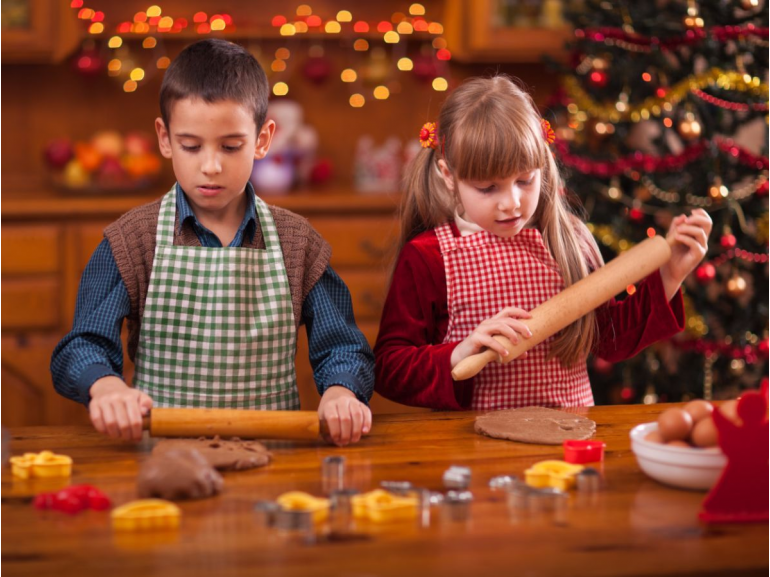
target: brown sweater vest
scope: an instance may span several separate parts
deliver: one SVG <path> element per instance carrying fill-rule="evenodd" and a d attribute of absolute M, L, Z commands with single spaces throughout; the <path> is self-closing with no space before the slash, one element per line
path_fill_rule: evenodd
<path fill-rule="evenodd" d="M 131 310 L 127 319 L 128 335 L 128 350 L 131 361 L 135 358 L 156 246 L 156 235 L 161 199 L 133 209 L 108 226 L 104 231 L 130 299 Z M 278 232 L 291 293 L 296 328 L 301 324 L 302 303 L 328 266 L 331 254 L 331 248 L 312 227 L 306 219 L 285 209 L 269 206 Z M 189 221 L 183 224 L 180 232 L 177 218 L 174 235 L 174 246 L 202 246 Z M 244 239 L 243 247 L 265 249 L 261 228 L 258 222 L 253 240 Z"/>

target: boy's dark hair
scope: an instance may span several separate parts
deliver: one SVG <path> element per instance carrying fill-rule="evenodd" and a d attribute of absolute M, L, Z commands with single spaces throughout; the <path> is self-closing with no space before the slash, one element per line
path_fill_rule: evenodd
<path fill-rule="evenodd" d="M 222 39 L 204 39 L 188 46 L 178 55 L 165 72 L 160 91 L 160 104 L 161 116 L 168 130 L 169 127 L 171 108 L 174 102 L 191 97 L 200 98 L 209 103 L 225 100 L 232 100 L 247 107 L 253 111 L 257 132 L 261 129 L 266 117 L 268 103 L 269 85 L 263 69 L 254 57 L 243 47 Z"/>

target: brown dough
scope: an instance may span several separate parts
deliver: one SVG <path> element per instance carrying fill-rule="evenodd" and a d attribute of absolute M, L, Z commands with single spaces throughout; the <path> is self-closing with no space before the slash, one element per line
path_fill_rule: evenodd
<path fill-rule="evenodd" d="M 142 466 L 137 479 L 137 491 L 140 498 L 158 498 L 170 500 L 193 499 L 199 499 L 213 496 L 221 492 L 224 482 L 222 477 L 207 461 L 198 451 L 190 448 L 179 448 L 152 455 Z"/>
<path fill-rule="evenodd" d="M 526 443 L 556 445 L 561 444 L 564 440 L 575 439 L 580 440 L 590 438 L 595 433 L 596 425 L 594 421 L 578 415 L 541 407 L 526 407 L 526 408 L 502 410 L 490 412 L 476 418 L 474 428 L 476 432 L 490 437 L 515 441 Z"/>
<path fill-rule="evenodd" d="M 260 467 L 268 464 L 271 459 L 271 455 L 261 443 L 254 441 L 245 441 L 235 437 L 228 440 L 223 440 L 216 436 L 212 439 L 203 437 L 196 439 L 165 439 L 159 442 L 153 450 L 153 455 L 177 448 L 193 448 L 200 452 L 211 466 L 219 470 L 245 470 Z"/>

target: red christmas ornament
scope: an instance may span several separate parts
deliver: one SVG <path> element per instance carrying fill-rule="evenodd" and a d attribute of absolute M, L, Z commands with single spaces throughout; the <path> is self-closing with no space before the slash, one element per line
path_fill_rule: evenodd
<path fill-rule="evenodd" d="M 606 71 L 600 70 L 593 70 L 589 75 L 589 81 L 593 86 L 598 87 L 604 87 L 608 83 L 609 77 Z"/>
<path fill-rule="evenodd" d="M 758 343 L 757 350 L 758 352 L 762 357 L 767 358 L 768 356 L 769 345 L 768 344 L 768 339 L 764 339 Z"/>
<path fill-rule="evenodd" d="M 595 357 L 593 363 L 593 367 L 596 372 L 600 374 L 609 374 L 615 364 L 598 357 Z"/>
<path fill-rule="evenodd" d="M 80 53 L 75 56 L 72 62 L 73 66 L 76 71 L 84 76 L 95 76 L 102 72 L 102 71 L 105 66 L 104 60 L 98 51 L 92 48 L 84 48 Z"/>
<path fill-rule="evenodd" d="M 727 250 L 734 248 L 736 245 L 736 237 L 732 234 L 725 234 L 720 238 L 720 243 L 723 248 Z"/>
<path fill-rule="evenodd" d="M 698 282 L 704 285 L 714 280 L 716 276 L 716 270 L 713 264 L 709 263 L 705 263 L 696 269 L 696 278 Z"/>
<path fill-rule="evenodd" d="M 633 221 L 634 222 L 639 222 L 643 219 L 644 215 L 642 211 L 638 208 L 632 208 L 629 212 L 629 219 Z"/>

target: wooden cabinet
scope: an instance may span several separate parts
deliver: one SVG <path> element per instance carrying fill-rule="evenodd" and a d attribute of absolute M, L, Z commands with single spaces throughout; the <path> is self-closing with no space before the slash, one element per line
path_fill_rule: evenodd
<path fill-rule="evenodd" d="M 513 2 L 509 0 L 446 0 L 446 37 L 454 59 L 464 62 L 530 63 L 542 61 L 545 56 L 561 60 L 566 54 L 565 43 L 571 36 L 571 31 L 561 16 L 564 2 L 560 0 L 546 0 L 542 2 Z"/>
<path fill-rule="evenodd" d="M 75 14 L 69 3 L 61 0 L 2 0 L 2 63 L 52 63 L 59 62 L 74 51 L 81 39 L 80 27 Z"/>
<path fill-rule="evenodd" d="M 50 356 L 57 342 L 71 327 L 80 277 L 93 251 L 101 240 L 104 227 L 132 207 L 154 200 L 152 196 L 120 197 L 66 197 L 43 191 L 23 195 L 4 192 L 2 208 L 2 396 L 2 421 L 4 425 L 59 425 L 88 422 L 86 411 L 79 405 L 63 398 L 54 391 L 49 371 Z M 281 206 L 305 216 L 332 246 L 332 265 L 349 287 L 357 323 L 373 347 L 388 283 L 389 268 L 398 232 L 396 213 L 398 198 L 392 195 L 360 196 L 347 191 L 336 194 L 304 194 L 267 198 L 267 202 Z M 305 330 L 299 332 L 297 355 L 297 377 L 303 409 L 316 409 L 319 399 L 309 362 Z M 404 412 L 412 409 L 390 402 L 375 394 L 370 405 L 375 412 Z M 126 378 L 131 379 L 134 366 L 125 358 Z"/>

